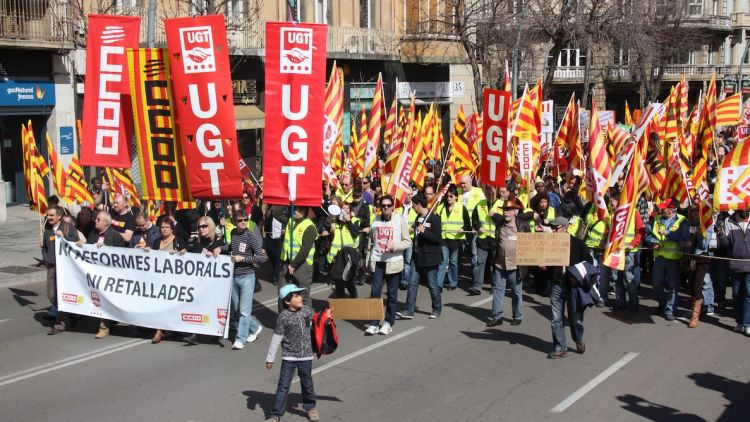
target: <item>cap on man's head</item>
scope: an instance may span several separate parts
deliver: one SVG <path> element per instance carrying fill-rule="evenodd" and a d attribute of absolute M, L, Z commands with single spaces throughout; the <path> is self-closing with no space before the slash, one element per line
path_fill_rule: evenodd
<path fill-rule="evenodd" d="M 291 293 L 300 292 L 306 290 L 305 288 L 297 287 L 296 285 L 292 284 L 285 284 L 279 291 L 279 297 L 282 301 Z"/>
<path fill-rule="evenodd" d="M 503 204 L 502 208 L 505 209 L 516 209 L 520 211 L 521 211 L 525 208 L 519 198 L 511 198 Z"/>
<path fill-rule="evenodd" d="M 565 226 L 569 224 L 569 220 L 567 218 L 560 216 L 558 216 L 549 223 L 553 227 L 558 227 Z"/>
<path fill-rule="evenodd" d="M 661 210 L 668 208 L 676 209 L 679 208 L 679 201 L 678 201 L 674 198 L 669 198 L 657 206 Z"/>

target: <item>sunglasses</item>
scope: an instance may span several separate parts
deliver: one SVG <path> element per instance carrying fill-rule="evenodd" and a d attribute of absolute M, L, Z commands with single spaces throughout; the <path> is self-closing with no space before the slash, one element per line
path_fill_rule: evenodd
<path fill-rule="evenodd" d="M 381 204 L 381 207 L 384 208 L 389 208 L 393 207 L 393 204 Z"/>
<path fill-rule="evenodd" d="M 237 221 L 239 223 L 243 222 L 247 222 L 249 220 L 246 218 L 238 218 Z"/>
<path fill-rule="evenodd" d="M 205 224 L 197 226 L 202 229 L 205 229 L 209 227 L 208 225 Z"/>

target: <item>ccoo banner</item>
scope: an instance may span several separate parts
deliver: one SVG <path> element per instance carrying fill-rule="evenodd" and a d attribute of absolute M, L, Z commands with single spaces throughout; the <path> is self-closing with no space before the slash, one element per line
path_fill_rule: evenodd
<path fill-rule="evenodd" d="M 282 22 L 268 22 L 266 26 L 266 124 L 264 146 L 264 201 L 271 204 L 287 204 L 291 202 L 300 205 L 319 206 L 322 200 L 320 182 L 322 178 L 325 76 L 326 72 L 326 24 L 297 24 Z"/>
<path fill-rule="evenodd" d="M 57 272 L 66 276 L 58 278 L 57 296 L 58 308 L 66 312 L 113 320 L 143 327 L 226 337 L 231 283 L 233 275 L 233 266 L 228 256 L 211 257 L 190 253 L 182 255 L 153 250 L 134 249 L 89 245 L 79 246 L 58 237 L 56 244 Z"/>
<path fill-rule="evenodd" d="M 183 202 L 192 200 L 188 186 L 183 148 L 177 137 L 177 132 L 174 120 L 174 102 L 172 97 L 169 60 L 167 50 L 163 49 L 127 49 L 133 114 L 136 131 L 136 141 L 142 181 L 141 199 Z"/>
<path fill-rule="evenodd" d="M 164 23 L 170 60 L 176 109 L 176 118 L 186 157 L 186 164 L 189 169 L 189 184 L 194 198 L 240 198 L 242 194 L 242 182 L 240 174 L 232 89 L 229 62 L 226 27 L 223 16 L 219 15 L 165 19 Z"/>
<path fill-rule="evenodd" d="M 481 143 L 481 153 L 480 174 L 483 183 L 498 187 L 505 186 L 505 179 L 507 171 L 507 139 L 511 98 L 510 92 L 501 90 L 485 89 L 483 95 L 483 134 L 484 138 Z"/>
<path fill-rule="evenodd" d="M 128 100 L 129 90 L 127 75 L 126 48 L 138 48 L 140 25 L 140 17 L 104 15 L 88 15 L 88 30 L 86 54 L 86 71 L 83 119 L 83 132 L 86 136 L 81 138 L 81 164 L 87 166 L 130 168 L 131 164 L 130 147 L 130 140 L 132 136 L 132 117 Z"/>

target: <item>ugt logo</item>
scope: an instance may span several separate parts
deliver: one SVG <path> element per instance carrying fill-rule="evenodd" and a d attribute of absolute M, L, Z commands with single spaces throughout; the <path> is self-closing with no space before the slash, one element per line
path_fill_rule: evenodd
<path fill-rule="evenodd" d="M 311 74 L 312 70 L 313 29 L 309 28 L 281 28 L 280 69 L 280 73 Z"/>
<path fill-rule="evenodd" d="M 180 28 L 181 53 L 183 58 L 184 71 L 186 74 L 195 73 L 204 73 L 216 71 L 216 62 L 214 54 L 212 31 L 210 26 Z"/>

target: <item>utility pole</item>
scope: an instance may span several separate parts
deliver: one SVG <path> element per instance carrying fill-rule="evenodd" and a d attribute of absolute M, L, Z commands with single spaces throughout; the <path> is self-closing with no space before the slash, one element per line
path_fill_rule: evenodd
<path fill-rule="evenodd" d="M 511 0 L 516 2 L 516 4 L 521 3 L 521 15 L 520 19 L 517 19 L 517 33 L 512 55 L 512 98 L 514 101 L 517 97 L 518 74 L 519 70 L 519 54 L 521 34 L 521 30 L 526 14 L 527 7 L 526 6 L 527 0 Z"/>
<path fill-rule="evenodd" d="M 156 0 L 149 0 L 148 14 L 147 31 L 147 44 L 149 48 L 155 48 L 155 38 L 156 16 Z"/>

